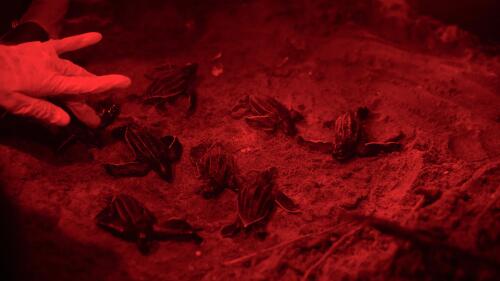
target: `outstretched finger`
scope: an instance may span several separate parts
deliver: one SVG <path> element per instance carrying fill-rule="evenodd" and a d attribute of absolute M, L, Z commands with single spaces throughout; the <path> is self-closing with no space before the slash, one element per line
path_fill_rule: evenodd
<path fill-rule="evenodd" d="M 131 79 L 123 75 L 111 74 L 112 75 L 94 76 L 63 76 L 61 75 L 53 77 L 51 81 L 52 93 L 57 94 L 92 94 L 104 92 L 109 90 L 127 88 L 131 83 Z"/>
<path fill-rule="evenodd" d="M 91 32 L 82 34 L 68 37 L 60 39 L 50 40 L 44 44 L 49 44 L 53 47 L 57 54 L 60 54 L 65 52 L 77 50 L 97 43 L 102 39 L 102 35 L 97 32 Z"/>
<path fill-rule="evenodd" d="M 9 96 L 5 99 L 0 99 L 0 106 L 4 107 L 9 112 L 16 115 L 32 117 L 46 123 L 59 126 L 64 126 L 70 123 L 70 116 L 62 109 L 49 102 L 31 97 L 18 93 L 9 93 Z"/>

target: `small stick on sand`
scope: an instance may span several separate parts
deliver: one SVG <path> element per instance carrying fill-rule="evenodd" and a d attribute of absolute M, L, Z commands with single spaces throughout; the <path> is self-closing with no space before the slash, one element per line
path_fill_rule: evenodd
<path fill-rule="evenodd" d="M 347 225 L 351 223 L 343 223 L 333 227 L 329 228 L 326 230 L 320 232 L 303 235 L 298 237 L 278 244 L 274 246 L 257 251 L 241 257 L 223 262 L 223 265 L 228 266 L 229 266 L 244 262 L 252 258 L 264 253 L 270 252 L 274 250 L 278 249 L 293 243 L 306 238 L 317 236 L 337 230 L 342 227 Z"/>
<path fill-rule="evenodd" d="M 364 228 L 364 225 L 356 228 L 352 230 L 341 236 L 338 240 L 334 242 L 328 250 L 324 253 L 320 259 L 319 259 L 312 265 L 306 270 L 302 278 L 301 277 L 301 281 L 307 281 L 309 277 L 310 274 L 319 266 L 340 246 L 350 238 Z"/>
<path fill-rule="evenodd" d="M 423 247 L 443 252 L 453 253 L 455 257 L 468 260 L 475 263 L 479 263 L 485 266 L 496 268 L 500 268 L 500 262 L 494 258 L 486 255 L 483 255 L 475 250 L 463 248 L 461 245 L 452 244 L 447 241 L 433 235 L 425 229 L 421 229 L 407 228 L 402 226 L 397 223 L 392 221 L 370 216 L 356 215 L 352 215 L 351 218 L 375 229 L 382 233 L 401 239 L 406 240 Z"/>

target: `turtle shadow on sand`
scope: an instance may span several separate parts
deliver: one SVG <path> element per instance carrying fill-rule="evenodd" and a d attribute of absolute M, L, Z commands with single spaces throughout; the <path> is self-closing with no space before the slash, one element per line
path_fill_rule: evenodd
<path fill-rule="evenodd" d="M 89 162 L 93 160 L 91 155 L 85 146 L 80 144 L 72 146 L 68 151 L 60 154 L 56 153 L 56 147 L 57 141 L 50 129 L 32 120 L 22 120 L 19 118 L 9 116 L 0 120 L 0 144 L 4 145 L 18 151 L 21 151 L 34 157 L 39 160 L 55 165 L 63 165 L 68 163 L 83 162 Z"/>
<path fill-rule="evenodd" d="M 126 271 L 120 270 L 121 257 L 114 252 L 96 245 L 75 240 L 60 230 L 57 225 L 57 218 L 31 210 L 22 209 L 17 206 L 5 195 L 3 187 L 0 183 L 0 226 L 2 230 L 0 234 L 3 244 L 3 248 L 0 254 L 0 268 L 2 280 L 6 281 L 15 280 L 76 280 L 109 280 L 109 274 L 119 275 L 119 279 L 124 281 L 131 280 L 127 275 Z"/>
<path fill-rule="evenodd" d="M 70 113 L 71 121 L 67 126 L 61 127 L 47 125 L 30 118 L 18 117 L 4 112 L 0 112 L 0 143 L 16 150 L 25 152 L 33 156 L 39 160 L 47 162 L 54 165 L 62 165 L 70 163 L 85 162 L 89 162 L 93 161 L 93 156 L 88 149 L 92 147 L 102 148 L 106 142 L 110 142 L 106 128 L 115 121 L 120 112 L 120 107 L 106 100 L 101 102 L 94 106 L 94 109 L 101 120 L 100 125 L 96 128 L 92 129 L 83 124 L 74 114 L 67 110 Z"/>

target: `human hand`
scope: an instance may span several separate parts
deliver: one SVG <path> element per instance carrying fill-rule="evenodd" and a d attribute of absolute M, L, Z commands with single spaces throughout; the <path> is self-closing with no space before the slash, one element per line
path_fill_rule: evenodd
<path fill-rule="evenodd" d="M 80 49 L 95 44 L 103 38 L 100 33 L 92 32 L 56 40 L 50 40 L 46 42 L 30 42 L 12 46 L 0 46 L 0 106 L 12 114 L 32 117 L 49 124 L 64 126 L 70 122 L 70 116 L 61 108 L 45 100 L 46 97 L 65 97 L 71 99 L 66 104 L 79 119 L 90 127 L 97 127 L 100 122 L 99 118 L 91 108 L 81 101 L 81 94 L 95 94 L 118 88 L 127 88 L 131 82 L 128 77 L 116 74 L 97 76 L 67 60 L 59 58 L 59 54 Z"/>

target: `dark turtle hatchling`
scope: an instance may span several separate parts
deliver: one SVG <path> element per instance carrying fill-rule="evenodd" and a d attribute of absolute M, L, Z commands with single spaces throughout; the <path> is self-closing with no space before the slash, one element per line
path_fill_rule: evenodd
<path fill-rule="evenodd" d="M 160 177 L 169 182 L 173 179 L 173 164 L 181 159 L 182 151 L 182 145 L 177 137 L 168 135 L 161 138 L 152 135 L 146 129 L 134 124 L 115 129 L 115 132 L 121 136 L 133 152 L 135 159 L 131 162 L 120 164 L 105 164 L 105 169 L 110 175 L 118 177 L 125 176 L 145 176 L 150 170 L 154 170 Z"/>
<path fill-rule="evenodd" d="M 281 103 L 272 97 L 266 96 L 261 96 L 249 95 L 238 101 L 238 103 L 231 109 L 231 115 L 236 118 L 246 116 L 245 121 L 251 126 L 260 128 L 268 132 L 272 133 L 279 129 L 283 131 L 287 135 L 294 136 L 297 132 L 295 123 L 303 118 L 301 114 L 292 109 L 288 109 Z"/>
<path fill-rule="evenodd" d="M 186 96 L 189 100 L 189 105 L 188 112 L 193 112 L 196 104 L 196 94 L 195 90 L 196 74 L 198 68 L 198 64 L 193 63 L 189 63 L 183 66 L 179 66 L 171 64 L 165 64 L 157 67 L 150 73 L 145 76 L 152 81 L 146 90 L 144 103 L 155 104 L 161 107 L 165 106 L 166 103 L 171 103 L 181 96 Z"/>
<path fill-rule="evenodd" d="M 106 198 L 106 206 L 99 212 L 95 218 L 96 224 L 100 227 L 123 239 L 136 242 L 141 253 L 146 254 L 150 251 L 153 240 L 190 240 L 199 243 L 203 240 L 197 233 L 200 229 L 194 228 L 184 220 L 178 219 L 171 219 L 158 226 L 156 217 L 146 207 L 133 197 L 123 194 Z"/>
<path fill-rule="evenodd" d="M 235 235 L 242 230 L 249 230 L 252 228 L 262 228 L 268 220 L 276 204 L 281 207 L 286 211 L 290 213 L 295 213 L 299 212 L 299 206 L 291 199 L 286 195 L 275 187 L 275 175 L 277 171 L 274 167 L 260 172 L 255 171 L 251 173 L 249 178 L 244 183 L 238 194 L 237 203 L 237 216 L 236 221 L 222 228 L 221 233 L 223 237 L 230 237 Z"/>
<path fill-rule="evenodd" d="M 102 147 L 105 139 L 105 128 L 109 125 L 116 119 L 120 112 L 119 105 L 109 102 L 100 102 L 92 106 L 88 106 L 89 110 L 95 111 L 96 115 L 101 119 L 100 125 L 96 128 L 90 128 L 83 124 L 63 102 L 50 100 L 67 111 L 71 117 L 70 123 L 64 127 L 48 126 L 33 119 L 0 112 L 0 130 L 4 136 L 12 135 L 36 141 L 48 146 L 54 149 L 56 153 L 62 153 L 73 144 L 78 142 L 87 146 Z"/>
<path fill-rule="evenodd" d="M 71 110 L 67 110 L 71 115 L 71 121 L 69 125 L 61 129 L 61 137 L 62 141 L 59 142 L 56 150 L 59 152 L 64 151 L 67 147 L 76 142 L 80 142 L 98 147 L 102 145 L 101 136 L 102 131 L 112 123 L 114 122 L 120 113 L 120 106 L 117 104 L 106 102 L 102 102 L 96 105 L 95 110 L 101 121 L 100 125 L 96 128 L 89 128 L 83 124 L 72 114 Z"/>
<path fill-rule="evenodd" d="M 201 195 L 206 199 L 215 197 L 220 194 L 226 187 L 236 192 L 238 188 L 237 177 L 236 175 L 237 171 L 236 163 L 232 155 L 227 151 L 222 143 L 210 141 L 206 141 L 192 148 L 190 153 L 191 161 L 195 164 L 199 178 L 200 178 L 204 181 L 204 185 L 200 189 Z"/>
<path fill-rule="evenodd" d="M 301 137 L 298 137 L 298 142 L 312 149 L 332 154 L 333 158 L 341 162 L 349 160 L 355 155 L 362 156 L 374 156 L 382 152 L 390 152 L 401 149 L 401 145 L 398 141 L 401 137 L 401 136 L 382 142 L 366 142 L 366 135 L 362 125 L 363 121 L 367 118 L 369 112 L 367 108 L 362 107 L 355 111 L 349 111 L 339 116 L 334 123 L 334 135 L 333 142 L 326 142 L 305 140 Z"/>

